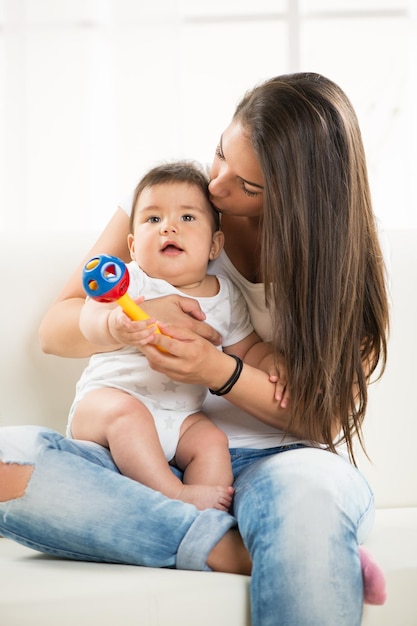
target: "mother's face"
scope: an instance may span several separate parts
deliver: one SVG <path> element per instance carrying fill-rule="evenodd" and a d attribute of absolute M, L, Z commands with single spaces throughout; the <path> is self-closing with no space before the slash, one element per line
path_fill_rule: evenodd
<path fill-rule="evenodd" d="M 251 217 L 262 215 L 263 206 L 263 195 L 264 179 L 250 140 L 239 122 L 233 121 L 222 135 L 211 168 L 211 180 L 209 186 L 210 198 L 217 209 L 222 213 L 231 215 Z"/>

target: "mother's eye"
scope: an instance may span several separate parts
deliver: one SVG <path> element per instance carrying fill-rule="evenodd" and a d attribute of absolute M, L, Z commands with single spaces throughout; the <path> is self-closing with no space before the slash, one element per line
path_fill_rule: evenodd
<path fill-rule="evenodd" d="M 252 191 L 248 189 L 242 183 L 242 189 L 247 196 L 251 197 L 255 197 L 259 195 L 259 192 Z"/>
<path fill-rule="evenodd" d="M 216 148 L 215 153 L 216 157 L 217 157 L 221 160 L 225 160 L 225 158 L 221 148 L 221 147 L 220 143 Z"/>

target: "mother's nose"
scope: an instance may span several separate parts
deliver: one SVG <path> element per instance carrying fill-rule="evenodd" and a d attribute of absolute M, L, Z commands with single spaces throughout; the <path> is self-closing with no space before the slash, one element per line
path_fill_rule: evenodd
<path fill-rule="evenodd" d="M 210 180 L 208 187 L 209 193 L 214 196 L 223 197 L 227 195 L 227 186 L 226 182 L 225 177 L 221 175 L 217 175 Z"/>

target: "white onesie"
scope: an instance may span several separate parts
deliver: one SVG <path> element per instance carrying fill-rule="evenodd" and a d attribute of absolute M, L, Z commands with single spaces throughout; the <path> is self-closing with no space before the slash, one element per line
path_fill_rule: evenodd
<path fill-rule="evenodd" d="M 200 410 L 207 393 L 206 387 L 175 382 L 164 375 L 150 369 L 146 357 L 134 347 L 127 346 L 114 351 L 93 355 L 76 386 L 76 395 L 70 410 L 67 428 L 67 436 L 71 437 L 71 422 L 76 405 L 91 390 L 103 387 L 110 387 L 119 389 L 130 394 L 142 402 L 152 414 L 163 450 L 168 461 L 174 457 L 179 437 L 180 427 L 186 417 Z M 230 280 L 218 275 L 219 291 L 216 296 L 196 298 L 206 315 L 206 322 L 221 334 L 223 346 L 233 345 L 248 336 L 253 330 L 245 300 L 240 291 Z M 130 277 L 129 294 L 133 299 L 143 295 L 149 299 L 171 294 L 187 296 L 164 280 L 151 278 L 142 271 L 134 261 L 128 264 Z"/>

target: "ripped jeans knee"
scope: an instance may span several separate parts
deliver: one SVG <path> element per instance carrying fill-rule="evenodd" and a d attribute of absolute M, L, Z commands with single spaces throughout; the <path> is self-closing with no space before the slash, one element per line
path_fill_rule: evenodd
<path fill-rule="evenodd" d="M 39 457 L 43 452 L 48 442 L 43 443 L 42 435 L 51 431 L 42 427 L 33 426 L 5 426 L 0 428 L 0 503 L 20 498 L 24 496 L 31 477 Z"/>
<path fill-rule="evenodd" d="M 33 471 L 33 466 L 28 464 L 10 463 L 5 463 L 0 460 L 0 502 L 5 502 L 22 497 L 24 495 Z"/>

